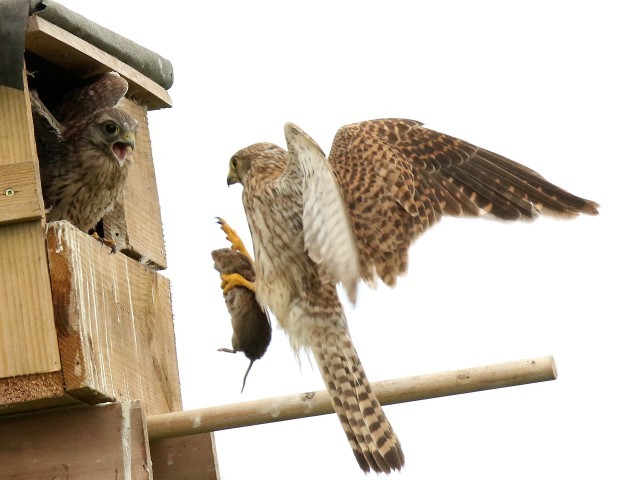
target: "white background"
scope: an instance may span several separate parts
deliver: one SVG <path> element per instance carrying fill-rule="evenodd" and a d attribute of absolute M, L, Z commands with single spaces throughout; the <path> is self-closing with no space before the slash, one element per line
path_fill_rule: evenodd
<path fill-rule="evenodd" d="M 370 379 L 380 380 L 546 355 L 555 356 L 559 371 L 558 381 L 393 406 L 385 408 L 407 454 L 407 468 L 392 478 L 434 479 L 449 478 L 493 479 L 616 478 L 615 351 L 615 192 L 616 30 L 609 2 L 303 1 L 146 2 L 64 0 L 66 6 L 170 59 L 174 63 L 173 109 L 151 113 L 150 122 L 169 263 L 178 353 L 184 409 L 243 401 L 322 388 L 321 379 L 306 360 L 299 369 L 282 331 L 276 330 L 268 354 L 254 365 L 244 393 L 240 395 L 241 380 L 249 360 L 215 351 L 230 344 L 231 328 L 209 252 L 226 244 L 213 219 L 222 215 L 248 240 L 240 187 L 226 187 L 227 161 L 236 150 L 260 140 L 284 145 L 283 124 L 291 120 L 309 133 L 327 152 L 337 128 L 350 122 L 389 116 L 409 117 L 502 154 L 538 170 L 551 181 L 602 204 L 601 216 L 562 222 L 543 218 L 530 225 L 446 219 L 412 246 L 409 275 L 395 289 L 361 290 L 356 307 L 348 311 L 352 334 Z M 362 478 L 335 416 L 328 416 L 216 433 L 218 457 L 222 479 L 263 478 L 283 479 Z"/>

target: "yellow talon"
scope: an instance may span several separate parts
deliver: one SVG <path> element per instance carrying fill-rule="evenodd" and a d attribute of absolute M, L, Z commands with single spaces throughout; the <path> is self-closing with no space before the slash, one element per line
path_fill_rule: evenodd
<path fill-rule="evenodd" d="M 241 286 L 246 288 L 255 293 L 255 287 L 254 282 L 251 282 L 241 275 L 237 273 L 233 273 L 231 274 L 221 274 L 220 276 L 222 280 L 221 287 L 223 289 L 223 293 L 225 294 L 234 287 Z"/>
<path fill-rule="evenodd" d="M 219 223 L 223 231 L 226 235 L 226 239 L 231 242 L 231 248 L 236 251 L 244 255 L 254 263 L 252 258 L 236 231 L 227 224 L 225 220 L 220 217 L 217 217 L 217 223 Z"/>
<path fill-rule="evenodd" d="M 104 245 L 110 248 L 112 254 L 117 252 L 117 250 L 116 245 L 114 241 L 103 237 L 100 237 L 96 231 L 93 231 L 90 235 L 95 239 Z"/>

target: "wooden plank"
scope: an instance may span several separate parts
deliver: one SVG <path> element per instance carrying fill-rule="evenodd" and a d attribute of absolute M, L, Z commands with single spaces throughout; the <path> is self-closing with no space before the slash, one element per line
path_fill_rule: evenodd
<path fill-rule="evenodd" d="M 61 372 L 48 373 L 18 376 L 0 379 L 0 415 L 6 415 L 48 408 L 55 408 L 81 402 L 65 393 L 63 380 Z"/>
<path fill-rule="evenodd" d="M 40 220 L 0 226 L 0 378 L 59 371 L 60 366 L 59 355 L 55 332 L 43 226 Z M 5 188 L 0 197 L 0 204 L 6 204 L 16 197 L 26 200 L 27 210 L 42 211 L 42 199 L 38 190 L 38 168 L 28 92 L 0 86 L 0 169 L 2 186 L 6 185 L 5 181 L 17 185 L 17 194 L 7 197 Z M 16 222 L 17 216 L 5 212 L 4 217 Z M 25 212 L 26 218 L 31 218 L 33 212 Z"/>
<path fill-rule="evenodd" d="M 44 217 L 44 210 L 40 184 L 36 147 L 32 125 L 31 107 L 27 87 L 25 91 L 0 86 L 0 125 L 2 129 L 0 136 L 0 224 L 23 220 L 30 220 Z"/>
<path fill-rule="evenodd" d="M 6 405 L 31 401 L 42 398 L 46 398 L 59 397 L 64 395 L 63 381 L 61 372 L 54 372 L 50 373 L 19 376 L 0 379 L 0 409 Z"/>
<path fill-rule="evenodd" d="M 127 79 L 129 83 L 129 95 L 137 99 L 150 110 L 171 107 L 171 98 L 165 89 L 141 73 L 114 57 L 74 35 L 41 18 L 29 17 L 28 29 L 26 37 L 26 49 L 69 71 L 83 78 L 88 78 L 112 70 L 117 72 Z"/>
<path fill-rule="evenodd" d="M 2 130 L 0 137 L 0 165 L 27 162 L 34 162 L 36 158 L 36 147 L 32 125 L 32 117 L 28 92 L 7 87 L 0 86 L 0 123 Z"/>
<path fill-rule="evenodd" d="M 57 371 L 61 369 L 54 321 L 51 293 L 46 255 L 44 228 L 39 221 L 7 225 L 0 227 L 0 378 Z"/>
<path fill-rule="evenodd" d="M 167 268 L 160 207 L 153 161 L 146 108 L 132 101 L 124 99 L 120 106 L 133 115 L 139 122 L 136 141 L 135 161 L 131 168 L 122 199 L 115 207 L 103 220 L 105 236 L 115 240 L 120 251 L 131 257 L 141 261 L 158 270 Z"/>
<path fill-rule="evenodd" d="M 220 480 L 214 440 L 214 434 L 210 433 L 159 440 L 150 443 L 150 448 L 154 480 Z"/>
<path fill-rule="evenodd" d="M 28 160 L 27 162 L 15 163 L 7 165 L 0 165 L 0 225 L 19 221 L 39 219 L 43 218 L 44 214 L 41 207 L 40 194 L 37 182 L 37 178 L 38 174 L 34 162 Z"/>
<path fill-rule="evenodd" d="M 112 399 L 119 400 L 141 399 L 148 414 L 174 411 L 182 409 L 172 319 L 169 281 L 160 274 L 120 253 L 112 255 L 108 248 L 64 221 L 49 224 L 47 239 L 53 298 L 62 366 L 67 392 L 85 402 L 100 402 Z"/>
<path fill-rule="evenodd" d="M 143 413 L 137 401 L 63 410 L 50 411 L 34 414 L 0 418 L 0 466 L 3 479 L 19 480 L 79 479 L 84 480 L 119 479 L 152 480 L 149 447 L 146 437 Z"/>

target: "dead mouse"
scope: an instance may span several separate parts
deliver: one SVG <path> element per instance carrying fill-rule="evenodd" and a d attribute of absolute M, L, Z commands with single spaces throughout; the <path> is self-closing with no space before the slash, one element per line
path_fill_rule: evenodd
<path fill-rule="evenodd" d="M 263 356 L 269 346 L 272 331 L 268 315 L 256 301 L 254 291 L 242 286 L 233 286 L 223 295 L 230 315 L 233 330 L 232 343 L 232 349 L 222 348 L 217 350 L 231 353 L 244 352 L 245 356 L 251 360 L 243 380 L 242 392 L 245 385 L 248 374 L 255 360 Z M 239 252 L 230 248 L 224 248 L 212 251 L 215 269 L 222 275 L 239 274 L 249 282 L 254 282 L 255 276 L 253 265 L 251 259 Z"/>

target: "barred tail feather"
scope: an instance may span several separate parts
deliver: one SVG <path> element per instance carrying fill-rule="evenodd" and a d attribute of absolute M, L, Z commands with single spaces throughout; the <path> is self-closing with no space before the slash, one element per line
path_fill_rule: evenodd
<path fill-rule="evenodd" d="M 321 327 L 311 329 L 311 348 L 331 398 L 334 409 L 341 423 L 359 466 L 366 472 L 371 471 L 388 473 L 394 470 L 400 470 L 404 465 L 404 456 L 400 444 L 373 391 L 361 364 L 348 332 L 340 326 L 332 327 Z"/>

